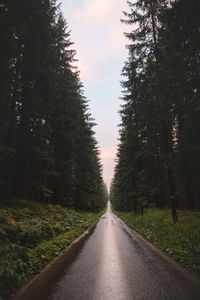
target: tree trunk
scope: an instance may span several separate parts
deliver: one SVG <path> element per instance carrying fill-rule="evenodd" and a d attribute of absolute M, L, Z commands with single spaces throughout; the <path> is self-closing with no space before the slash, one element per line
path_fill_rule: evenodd
<path fill-rule="evenodd" d="M 172 177 L 171 163 L 169 157 L 169 150 L 167 132 L 166 126 L 166 122 L 163 118 L 162 122 L 163 138 L 163 146 L 165 162 L 167 170 L 168 182 L 168 186 L 170 195 L 170 199 L 169 203 L 171 204 L 171 207 L 172 217 L 175 224 L 178 220 L 177 211 L 176 213 L 175 194 L 175 190 L 173 176 Z"/>

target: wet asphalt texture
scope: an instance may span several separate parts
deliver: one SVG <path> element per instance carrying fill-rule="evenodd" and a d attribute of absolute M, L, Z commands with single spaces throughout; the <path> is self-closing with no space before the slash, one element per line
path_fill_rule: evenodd
<path fill-rule="evenodd" d="M 100 219 L 92 233 L 73 257 L 70 263 L 65 268 L 55 284 L 51 285 L 48 289 L 47 295 L 45 299 L 52 300 L 145 300 L 200 300 L 200 281 L 171 260 L 167 258 L 129 228 L 118 218 L 111 212 L 109 204 L 107 211 Z"/>

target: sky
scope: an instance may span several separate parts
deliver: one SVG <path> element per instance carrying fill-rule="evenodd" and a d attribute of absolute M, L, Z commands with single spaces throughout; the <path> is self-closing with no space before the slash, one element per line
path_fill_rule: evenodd
<path fill-rule="evenodd" d="M 99 146 L 103 168 L 103 177 L 105 182 L 109 188 L 113 174 L 113 170 L 115 163 L 118 140 L 118 125 L 120 122 L 120 117 L 118 112 L 122 103 L 120 99 L 122 89 L 120 83 L 122 79 L 121 72 L 128 55 L 126 47 L 127 41 L 123 33 L 128 31 L 129 27 L 120 21 L 123 17 L 123 11 L 128 11 L 126 0 L 63 0 L 61 9 L 68 23 L 68 27 L 71 32 L 71 41 L 74 42 L 73 48 L 77 51 L 76 57 L 78 60 L 77 65 L 80 72 L 81 81 L 83 82 L 85 95 L 89 102 L 90 111 L 97 125 L 94 129 L 96 133 L 96 138 Z"/>

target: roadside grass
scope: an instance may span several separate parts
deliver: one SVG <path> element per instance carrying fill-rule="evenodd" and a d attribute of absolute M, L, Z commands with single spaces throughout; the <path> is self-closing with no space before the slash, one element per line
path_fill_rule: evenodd
<path fill-rule="evenodd" d="M 78 212 L 71 209 L 64 208 L 58 205 L 40 204 L 32 201 L 20 200 L 10 201 L 9 207 L 0 206 L 0 299 L 6 299 L 21 284 L 30 278 L 31 275 L 35 274 L 40 270 L 72 242 L 75 238 L 79 236 L 103 214 L 103 212 L 99 213 Z"/>
<path fill-rule="evenodd" d="M 175 224 L 173 224 L 170 210 L 147 209 L 143 216 L 135 215 L 129 212 L 125 213 L 114 211 L 115 214 L 120 218 L 131 228 L 137 232 L 168 255 L 180 263 L 186 268 L 200 277 L 200 212 L 189 211 L 185 211 L 179 210 L 178 213 L 179 221 Z"/>

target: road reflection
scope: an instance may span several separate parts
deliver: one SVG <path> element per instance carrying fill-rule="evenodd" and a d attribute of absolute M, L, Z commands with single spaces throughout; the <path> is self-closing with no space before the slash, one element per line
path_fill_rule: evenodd
<path fill-rule="evenodd" d="M 103 224 L 104 228 L 104 236 L 102 241 L 101 262 L 99 266 L 98 275 L 99 279 L 98 279 L 96 287 L 96 291 L 98 291 L 98 299 L 130 299 L 130 295 L 128 293 L 129 289 L 126 283 L 126 279 L 124 270 L 120 256 L 119 249 L 117 244 L 117 240 L 115 234 L 115 230 L 116 222 L 112 213 L 111 212 L 110 203 L 108 203 L 108 210 L 107 208 L 105 223 Z"/>
<path fill-rule="evenodd" d="M 110 203 L 108 203 L 108 207 L 105 215 L 101 217 L 94 230 L 90 236 L 85 241 L 78 251 L 78 255 L 75 256 L 70 265 L 63 267 L 64 271 L 59 279 L 49 289 L 48 297 L 41 299 L 58 300 L 157 300 L 189 300 L 200 299 L 199 280 L 194 279 L 192 276 L 167 259 L 147 243 L 142 240 L 137 234 L 132 231 L 119 219 L 111 213 Z"/>

